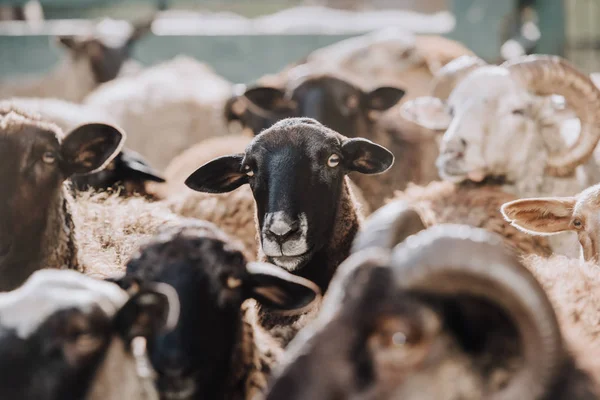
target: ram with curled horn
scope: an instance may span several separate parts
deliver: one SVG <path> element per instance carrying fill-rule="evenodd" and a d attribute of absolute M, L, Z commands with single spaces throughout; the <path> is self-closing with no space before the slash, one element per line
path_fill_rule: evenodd
<path fill-rule="evenodd" d="M 352 279 L 333 281 L 329 298 L 338 302 L 335 311 L 311 325 L 289 345 L 287 355 L 271 384 L 267 400 L 290 400 L 348 398 L 363 400 L 411 399 L 428 400 L 472 399 L 589 400 L 598 398 L 596 381 L 593 375 L 577 366 L 583 354 L 572 356 L 570 342 L 563 338 L 557 316 L 548 295 L 529 270 L 512 254 L 504 249 L 499 237 L 483 230 L 462 225 L 444 225 L 428 229 L 408 238 L 387 258 L 373 249 L 353 255 L 339 271 L 353 271 Z M 341 289 L 333 284 L 344 284 Z"/>
<path fill-rule="evenodd" d="M 501 177 L 507 182 L 506 190 L 521 196 L 558 195 L 573 195 L 591 184 L 586 177 L 576 174 L 576 169 L 589 160 L 600 138 L 600 92 L 589 77 L 579 71 L 564 59 L 554 56 L 534 55 L 519 58 L 499 66 L 482 66 L 471 71 L 452 91 L 446 101 L 424 122 L 423 114 L 418 112 L 420 104 L 427 104 L 426 99 L 420 98 L 406 106 L 412 111 L 404 115 L 423 125 L 433 125 L 445 131 L 437 164 L 440 175 L 445 179 L 457 182 L 468 180 L 480 181 L 489 176 Z M 570 146 L 560 132 L 566 118 L 555 100 L 556 95 L 562 96 L 581 122 L 581 132 L 576 140 Z"/>

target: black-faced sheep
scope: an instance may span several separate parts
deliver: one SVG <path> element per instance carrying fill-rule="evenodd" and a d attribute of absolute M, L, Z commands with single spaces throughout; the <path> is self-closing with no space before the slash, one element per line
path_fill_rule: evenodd
<path fill-rule="evenodd" d="M 187 179 L 186 184 L 194 190 L 211 193 L 224 193 L 232 191 L 245 184 L 249 184 L 256 202 L 257 213 L 256 218 L 261 246 L 259 258 L 315 282 L 324 293 L 338 265 L 348 256 L 352 242 L 361 222 L 345 175 L 351 172 L 367 174 L 382 173 L 393 164 L 394 156 L 386 149 L 365 139 L 357 138 L 349 139 L 311 119 L 293 118 L 281 121 L 254 138 L 244 153 L 220 157 L 202 166 Z M 267 312 L 263 312 L 261 322 L 270 329 L 279 325 L 279 321 Z M 289 329 L 291 324 L 286 322 L 285 329 Z"/>
<path fill-rule="evenodd" d="M 113 30 L 108 36 L 100 32 L 87 36 L 62 36 L 57 39 L 58 43 L 67 50 L 67 55 L 62 62 L 53 71 L 42 77 L 17 80 L 12 79 L 0 82 L 0 99 L 5 99 L 13 97 L 33 97 L 56 98 L 74 102 L 80 102 L 91 92 L 100 85 L 116 78 L 124 65 L 129 58 L 136 42 L 149 32 L 152 19 L 135 25 L 126 37 L 121 37 L 118 43 L 115 43 Z"/>
<path fill-rule="evenodd" d="M 149 343 L 150 359 L 159 376 L 158 388 L 164 399 L 252 399 L 265 392 L 270 370 L 283 353 L 281 347 L 255 323 L 256 313 L 250 302 L 255 301 L 285 315 L 300 313 L 318 297 L 318 288 L 312 283 L 266 263 L 247 263 L 238 244 L 210 223 L 193 221 L 159 231 L 156 237 L 144 244 L 128 264 L 126 276 L 120 280 L 125 288 L 131 285 L 143 288 L 146 284 L 165 283 L 176 289 L 181 306 L 180 320 L 172 331 L 158 336 Z"/>
<path fill-rule="evenodd" d="M 565 343 L 555 311 L 543 288 L 521 262 L 504 248 L 500 238 L 483 230 L 466 226 L 449 225 L 435 227 L 408 238 L 394 250 L 391 256 L 380 249 L 361 252 L 346 261 L 339 269 L 341 279 L 333 278 L 331 290 L 340 293 L 325 300 L 320 316 L 291 343 L 286 356 L 267 397 L 272 400 L 351 398 L 356 399 L 562 399 L 597 399 L 598 393 L 597 378 L 581 367 L 586 364 L 578 360 L 591 357 Z"/>
<path fill-rule="evenodd" d="M 103 169 L 87 174 L 74 175 L 70 179 L 74 189 L 80 191 L 91 189 L 98 191 L 108 190 L 127 196 L 136 194 L 147 195 L 146 186 L 148 182 L 165 182 L 164 178 L 140 155 L 131 149 L 123 148 Z M 44 120 L 58 125 L 65 133 L 85 123 L 102 123 L 115 125 L 114 119 L 104 112 L 91 107 L 55 99 L 13 98 L 4 102 L 0 102 L 0 108 L 6 108 L 11 104 L 32 114 L 37 114 Z"/>
<path fill-rule="evenodd" d="M 0 397 L 5 400 L 95 399 L 110 400 L 124 399 L 139 400 L 153 400 L 158 398 L 153 382 L 153 372 L 146 354 L 145 343 L 166 329 L 171 329 L 177 321 L 179 306 L 175 292 L 166 285 L 148 286 L 130 295 L 113 283 L 96 280 L 73 271 L 43 270 L 32 275 L 23 286 L 11 292 L 0 293 L 0 366 L 3 372 L 0 378 Z"/>
<path fill-rule="evenodd" d="M 71 176 L 100 169 L 119 152 L 125 135 L 113 126 L 101 124 L 88 124 L 80 126 L 66 135 L 55 125 L 43 121 L 13 106 L 0 110 L 0 209 L 0 290 L 10 290 L 20 285 L 35 270 L 48 267 L 55 268 L 76 268 L 90 272 L 110 273 L 110 269 L 125 265 L 117 260 L 128 255 L 119 253 L 117 249 L 127 249 L 131 252 L 137 241 L 154 231 L 161 224 L 176 221 L 177 217 L 158 205 L 147 203 L 138 198 L 117 200 L 108 196 L 92 196 L 88 199 L 81 197 L 75 203 L 65 182 Z M 101 246 L 101 239 L 107 237 L 119 245 L 115 246 Z M 102 265 L 108 266 L 108 270 L 102 272 Z"/>
<path fill-rule="evenodd" d="M 250 260 L 255 260 L 258 253 L 258 241 L 255 219 L 256 212 L 254 199 L 250 187 L 244 186 L 233 192 L 225 194 L 203 193 L 190 190 L 184 183 L 186 178 L 190 176 L 198 167 L 218 157 L 234 153 L 243 153 L 253 138 L 245 135 L 229 135 L 224 137 L 209 138 L 195 145 L 178 156 L 169 164 L 164 175 L 167 180 L 165 184 L 148 184 L 148 190 L 151 195 L 164 200 L 171 210 L 179 215 L 205 220 L 214 223 L 230 235 L 238 239 L 244 244 L 246 257 Z M 359 214 L 366 215 L 370 214 L 370 209 L 361 191 L 351 180 L 350 187 L 357 202 L 357 210 Z"/>
<path fill-rule="evenodd" d="M 409 134 L 403 136 L 401 132 L 379 127 L 377 123 L 379 114 L 393 107 L 404 95 L 404 90 L 391 87 L 380 87 L 367 92 L 350 80 L 335 74 L 310 74 L 290 81 L 284 90 L 268 87 L 255 87 L 247 91 L 242 100 L 238 100 L 237 106 L 245 105 L 246 111 L 253 118 L 246 118 L 246 124 L 261 121 L 260 127 L 264 127 L 276 121 L 291 116 L 313 118 L 328 127 L 349 137 L 363 137 L 381 144 L 393 152 L 399 161 L 392 168 L 388 174 L 367 178 L 354 173 L 350 176 L 367 196 L 370 207 L 375 208 L 381 205 L 386 197 L 392 194 L 394 189 L 401 189 L 410 181 L 427 182 L 434 178 L 421 179 L 422 170 L 421 163 L 428 163 L 433 166 L 437 151 L 427 151 L 422 137 L 413 137 Z"/>

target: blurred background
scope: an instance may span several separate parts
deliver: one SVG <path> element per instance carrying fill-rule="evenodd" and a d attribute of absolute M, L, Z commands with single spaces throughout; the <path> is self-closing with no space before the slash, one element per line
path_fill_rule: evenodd
<path fill-rule="evenodd" d="M 229 81 L 248 83 L 266 74 L 274 73 L 323 46 L 385 26 L 394 26 L 419 34 L 438 34 L 459 41 L 489 62 L 497 62 L 524 53 L 545 53 L 566 56 L 587 73 L 600 71 L 600 1 L 595 0 L 148 0 L 0 0 L 0 80 L 14 75 L 37 74 L 50 70 L 59 60 L 61 54 L 54 39 L 57 35 L 76 35 L 100 27 L 109 33 L 131 28 L 124 21 L 136 24 L 155 15 L 150 35 L 145 36 L 134 49 L 133 58 L 145 65 L 152 65 L 180 54 L 190 55 L 208 64 Z M 112 19 L 99 24 L 104 17 Z"/>

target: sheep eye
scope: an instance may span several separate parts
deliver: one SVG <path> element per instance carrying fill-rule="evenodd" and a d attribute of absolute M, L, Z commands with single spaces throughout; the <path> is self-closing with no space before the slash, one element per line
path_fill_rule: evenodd
<path fill-rule="evenodd" d="M 229 289 L 235 289 L 241 286 L 242 285 L 242 281 L 241 279 L 232 277 L 228 277 L 226 281 L 226 284 Z"/>
<path fill-rule="evenodd" d="M 525 114 L 525 110 L 523 109 L 516 109 L 512 111 L 512 114 L 515 115 L 524 116 Z"/>
<path fill-rule="evenodd" d="M 251 177 L 254 176 L 254 171 L 249 167 L 251 166 L 247 165 L 244 168 L 244 172 L 245 172 L 247 176 Z"/>
<path fill-rule="evenodd" d="M 404 346 L 407 342 L 407 337 L 405 333 L 403 332 L 396 332 L 392 335 L 391 340 L 391 344 L 395 347 L 400 347 Z"/>
<path fill-rule="evenodd" d="M 340 157 L 336 154 L 332 154 L 329 158 L 327 162 L 328 166 L 332 168 L 333 168 L 339 165 L 340 161 Z"/>
<path fill-rule="evenodd" d="M 44 153 L 42 157 L 42 161 L 47 164 L 54 164 L 56 161 L 56 155 L 54 152 L 48 151 Z"/>
<path fill-rule="evenodd" d="M 576 229 L 582 229 L 583 227 L 583 222 L 579 219 L 574 219 L 573 221 L 573 225 L 575 228 Z"/>

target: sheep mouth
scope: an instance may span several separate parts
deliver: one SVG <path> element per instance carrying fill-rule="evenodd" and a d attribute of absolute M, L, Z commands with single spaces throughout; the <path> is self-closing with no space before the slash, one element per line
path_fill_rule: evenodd
<path fill-rule="evenodd" d="M 171 380 L 163 386 L 166 386 L 160 390 L 161 398 L 163 400 L 191 400 L 194 396 L 196 392 L 196 386 L 193 380 L 190 379 L 180 380 L 179 379 L 175 381 Z M 159 387 L 161 386 L 159 383 Z"/>
<path fill-rule="evenodd" d="M 312 248 L 306 252 L 300 255 L 288 256 L 284 255 L 280 256 L 273 256 L 269 257 L 272 263 L 290 272 L 297 271 L 304 267 L 310 260 L 312 258 L 313 252 Z"/>

